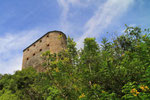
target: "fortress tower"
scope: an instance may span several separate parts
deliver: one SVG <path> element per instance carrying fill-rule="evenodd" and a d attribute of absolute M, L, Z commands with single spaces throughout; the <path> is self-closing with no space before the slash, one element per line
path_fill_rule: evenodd
<path fill-rule="evenodd" d="M 66 40 L 66 36 L 63 32 L 59 31 L 52 31 L 50 32 L 49 32 L 44 35 L 40 38 L 25 49 L 23 51 L 23 58 L 22 69 L 30 66 L 34 67 L 37 71 L 43 71 L 42 64 L 41 66 L 42 62 L 42 58 L 40 56 L 42 52 L 49 51 L 52 53 L 57 53 L 65 49 L 67 44 Z"/>

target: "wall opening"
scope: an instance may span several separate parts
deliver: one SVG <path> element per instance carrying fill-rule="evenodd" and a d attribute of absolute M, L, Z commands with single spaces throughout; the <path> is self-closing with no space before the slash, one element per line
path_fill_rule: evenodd
<path fill-rule="evenodd" d="M 41 51 L 42 51 L 42 49 L 38 50 Z"/>
<path fill-rule="evenodd" d="M 35 56 L 35 53 L 32 55 Z"/>
<path fill-rule="evenodd" d="M 50 44 L 47 44 L 47 48 L 49 45 Z"/>

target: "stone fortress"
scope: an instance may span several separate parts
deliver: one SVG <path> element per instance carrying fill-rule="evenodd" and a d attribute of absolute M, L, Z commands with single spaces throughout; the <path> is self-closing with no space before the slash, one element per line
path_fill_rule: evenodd
<path fill-rule="evenodd" d="M 30 66 L 34 67 L 38 72 L 41 71 L 45 70 L 41 67 L 42 65 L 42 60 L 41 56 L 42 52 L 49 51 L 52 53 L 57 53 L 65 49 L 67 45 L 67 40 L 66 42 L 67 37 L 66 36 L 63 32 L 59 31 L 50 31 L 52 32 L 48 32 L 40 38 L 25 49 L 23 51 L 23 58 L 22 69 L 26 68 Z"/>

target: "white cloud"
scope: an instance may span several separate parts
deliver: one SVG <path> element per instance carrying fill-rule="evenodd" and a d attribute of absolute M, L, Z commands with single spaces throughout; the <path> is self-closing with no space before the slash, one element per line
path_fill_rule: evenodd
<path fill-rule="evenodd" d="M 35 41 L 40 34 L 38 33 L 42 33 L 37 29 L 34 30 L 18 32 L 14 34 L 15 33 L 5 33 L 7 34 L 1 37 L 0 38 L 0 72 L 1 74 L 8 73 L 12 74 L 14 71 L 22 69 L 21 68 L 22 64 L 22 60 L 23 54 L 22 50 L 30 44 Z"/>
<path fill-rule="evenodd" d="M 107 25 L 110 25 L 114 19 L 121 15 L 129 8 L 132 3 L 133 5 L 134 0 L 107 0 L 104 4 L 97 9 L 97 11 L 95 11 L 95 13 L 89 20 L 85 25 L 84 33 L 78 40 L 77 45 L 78 43 L 78 48 L 82 47 L 83 46 L 83 42 L 84 38 L 89 37 L 98 37 L 101 35 L 97 33 L 103 32 L 101 31 L 109 26 Z"/>
<path fill-rule="evenodd" d="M 78 7 L 87 7 L 90 3 L 92 1 L 96 1 L 94 0 L 57 0 L 57 1 L 59 5 L 62 9 L 61 17 L 60 18 L 61 30 L 63 30 L 65 32 L 71 32 L 72 28 L 73 28 L 72 23 L 68 21 L 68 19 L 69 15 L 70 15 L 74 12 L 71 12 L 70 8 L 71 10 L 71 7 L 77 8 Z"/>
<path fill-rule="evenodd" d="M 71 25 L 68 20 L 69 12 L 71 4 L 72 5 L 79 5 L 80 4 L 80 0 L 57 0 L 58 3 L 62 9 L 61 18 L 60 16 L 61 20 L 60 18 L 61 29 L 66 32 L 67 32 L 71 29 Z"/>
<path fill-rule="evenodd" d="M 97 34 L 103 31 L 103 29 L 105 29 L 112 23 L 114 19 L 116 19 L 121 15 L 125 13 L 131 5 L 132 4 L 134 3 L 134 0 L 107 0 L 107 1 L 103 3 L 103 1 L 99 2 L 97 1 L 99 0 L 57 0 L 58 4 L 62 7 L 61 20 L 61 29 L 66 32 L 71 32 L 69 31 L 74 29 L 73 28 L 72 24 L 68 19 L 70 13 L 71 15 L 71 7 L 76 7 L 76 8 L 80 6 L 81 7 L 85 7 L 85 8 L 94 3 L 97 3 L 96 6 L 97 9 L 94 14 L 85 24 L 85 26 L 83 26 L 83 32 L 84 34 L 77 39 L 76 38 L 78 48 L 82 47 L 83 46 L 83 42 L 84 38 L 89 37 L 98 37 L 102 34 Z"/>
<path fill-rule="evenodd" d="M 20 55 L 14 54 L 14 56 L 10 56 L 8 61 L 2 61 L 4 60 L 0 59 L 0 74 L 6 74 L 7 73 L 12 74 L 17 70 L 21 70 L 22 60 L 22 55 Z"/>

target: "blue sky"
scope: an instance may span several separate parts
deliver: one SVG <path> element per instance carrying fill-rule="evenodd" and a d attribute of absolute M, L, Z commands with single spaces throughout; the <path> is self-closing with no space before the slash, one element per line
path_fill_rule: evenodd
<path fill-rule="evenodd" d="M 49 31 L 58 30 L 62 31 L 68 36 L 72 37 L 77 43 L 77 47 L 79 48 L 83 46 L 83 42 L 84 38 L 89 37 L 96 37 L 98 43 L 100 43 L 102 37 L 106 37 L 111 38 L 111 35 L 105 33 L 107 32 L 111 33 L 122 34 L 126 24 L 132 26 L 138 26 L 144 28 L 150 28 L 150 0 L 0 0 L 0 73 L 3 74 L 7 73 L 12 74 L 17 70 L 21 70 L 22 60 L 23 54 L 22 50 L 44 34 Z"/>

